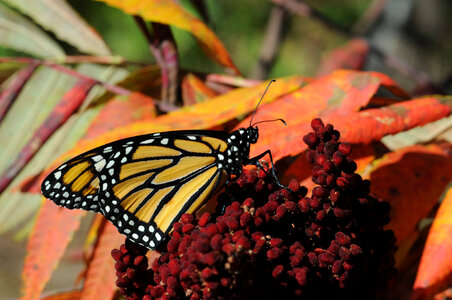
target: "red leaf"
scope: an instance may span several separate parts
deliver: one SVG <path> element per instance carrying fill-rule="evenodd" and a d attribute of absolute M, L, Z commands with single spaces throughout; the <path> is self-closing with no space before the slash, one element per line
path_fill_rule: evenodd
<path fill-rule="evenodd" d="M 95 248 L 93 258 L 90 262 L 86 275 L 81 298 L 83 300 L 112 299 L 114 293 L 117 288 L 115 283 L 116 279 L 115 270 L 114 266 L 115 262 L 111 256 L 111 250 L 119 247 L 123 242 L 124 244 L 125 237 L 118 233 L 116 227 L 109 222 L 106 221 L 100 234 L 98 242 Z"/>
<path fill-rule="evenodd" d="M 324 58 L 322 60 L 317 72 L 318 77 L 326 75 L 334 71 L 335 70 L 342 69 L 361 70 L 366 60 L 370 47 L 366 40 L 358 38 L 349 41 L 348 43 L 343 46 L 334 49 Z"/>
<path fill-rule="evenodd" d="M 424 125 L 430 122 L 438 120 L 451 114 L 452 110 L 452 97 L 444 97 L 438 96 L 436 97 L 428 97 L 415 99 L 388 106 L 383 108 L 365 110 L 361 112 L 351 114 L 346 117 L 338 116 L 326 118 L 328 122 L 334 124 L 336 129 L 338 129 L 341 133 L 342 140 L 352 143 L 369 143 L 375 140 L 380 140 L 384 135 L 393 134 L 407 130 L 417 126 Z"/>
<path fill-rule="evenodd" d="M 345 116 L 366 106 L 380 86 L 389 87 L 395 90 L 397 85 L 388 77 L 382 74 L 374 72 L 362 72 L 341 70 L 317 80 L 294 92 L 270 104 L 261 106 L 256 113 L 253 121 L 268 120 L 283 118 L 287 123 L 287 127 L 281 126 L 274 123 L 264 123 L 259 125 L 260 131 L 259 142 L 251 148 L 251 156 L 256 156 L 270 148 L 275 160 L 286 156 L 299 154 L 307 148 L 301 139 L 310 129 L 310 122 L 315 117 Z M 246 118 L 238 127 L 249 127 L 249 118 Z M 399 94 L 403 92 L 399 87 Z"/>
<path fill-rule="evenodd" d="M 24 86 L 35 70 L 40 64 L 36 62 L 37 63 L 32 63 L 27 66 L 18 72 L 8 87 L 7 86 L 0 96 L 0 123 L 6 113 L 21 91 Z"/>
<path fill-rule="evenodd" d="M 413 287 L 414 291 L 412 299 L 432 298 L 435 294 L 439 292 L 444 288 L 448 287 L 452 282 L 451 272 L 452 268 L 452 216 L 452 189 L 450 188 L 443 200 L 432 225 L 426 242 L 415 282 Z"/>
<path fill-rule="evenodd" d="M 427 216 L 434 206 L 447 185 L 452 178 L 452 160 L 450 156 L 444 154 L 443 150 L 437 147 L 412 146 L 388 154 L 378 161 L 369 178 L 372 182 L 371 189 L 372 193 L 378 197 L 384 199 L 390 203 L 392 207 L 391 214 L 391 220 L 388 227 L 393 230 L 398 242 L 399 251 L 397 255 L 398 260 L 404 257 L 417 235 L 416 227 L 419 221 Z"/>
<path fill-rule="evenodd" d="M 19 153 L 13 162 L 0 177 L 0 193 L 6 188 L 22 169 L 33 157 L 45 141 L 76 111 L 83 102 L 91 88 L 95 85 L 95 81 L 88 81 L 84 80 L 79 82 L 67 92 L 41 126 L 34 133 L 32 137 Z"/>
<path fill-rule="evenodd" d="M 27 247 L 27 253 L 22 274 L 24 286 L 24 297 L 20 299 L 38 299 L 41 293 L 52 274 L 72 238 L 73 234 L 79 227 L 81 217 L 87 213 L 82 210 L 76 210 L 72 211 L 65 208 L 59 207 L 50 201 L 45 200 L 38 214 L 36 223 L 30 236 Z"/>

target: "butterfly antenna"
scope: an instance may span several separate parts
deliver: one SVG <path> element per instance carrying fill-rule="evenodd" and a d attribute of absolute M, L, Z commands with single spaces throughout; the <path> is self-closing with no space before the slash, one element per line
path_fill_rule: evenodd
<path fill-rule="evenodd" d="M 252 121 L 257 110 L 257 109 L 259 106 L 268 89 L 272 83 L 276 81 L 277 80 L 272 79 L 269 83 L 264 92 L 255 109 L 250 120 L 250 127 L 252 127 Z"/>
<path fill-rule="evenodd" d="M 287 124 L 283 119 L 279 118 L 278 119 L 268 120 L 259 121 L 251 125 L 252 126 L 262 123 L 268 122 L 281 121 L 286 127 L 287 125 Z"/>

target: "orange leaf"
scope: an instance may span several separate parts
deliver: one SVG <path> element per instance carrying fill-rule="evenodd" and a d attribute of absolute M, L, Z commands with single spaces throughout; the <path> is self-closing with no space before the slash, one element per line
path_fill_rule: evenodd
<path fill-rule="evenodd" d="M 20 299 L 38 299 L 47 282 L 50 278 L 53 271 L 57 266 L 59 261 L 72 238 L 73 234 L 79 227 L 81 217 L 85 215 L 86 211 L 78 210 L 73 211 L 59 207 L 50 201 L 45 199 L 37 216 L 36 222 L 29 239 L 27 247 L 27 254 L 23 268 L 22 275 L 24 286 L 24 297 Z"/>
<path fill-rule="evenodd" d="M 115 270 L 115 262 L 111 256 L 111 250 L 119 247 L 123 242 L 124 244 L 125 237 L 118 233 L 116 227 L 109 222 L 106 221 L 102 230 L 94 252 L 93 258 L 90 262 L 86 275 L 81 298 L 83 300 L 112 299 L 114 293 L 117 288 L 115 283 L 116 279 Z"/>
<path fill-rule="evenodd" d="M 438 120 L 451 114 L 452 110 L 452 97 L 448 96 L 438 96 L 434 97 L 425 97 L 399 103 L 377 109 L 370 109 L 357 113 L 350 114 L 345 118 L 341 116 L 334 116 L 330 118 L 326 118 L 328 122 L 334 124 L 335 128 L 341 132 L 342 140 L 352 143 L 368 143 L 374 140 L 380 140 L 383 136 L 400 132 Z"/>
<path fill-rule="evenodd" d="M 217 93 L 205 85 L 205 83 L 198 77 L 191 73 L 186 75 L 183 79 L 181 88 L 182 90 L 182 95 L 183 101 L 185 105 L 190 105 L 194 104 L 198 102 L 203 102 L 215 97 L 219 94 Z"/>
<path fill-rule="evenodd" d="M 362 72 L 341 70 L 317 80 L 273 103 L 261 107 L 257 112 L 254 118 L 255 121 L 283 118 L 289 126 L 277 126 L 273 123 L 266 123 L 260 124 L 260 140 L 251 150 L 251 156 L 255 156 L 271 148 L 275 161 L 285 156 L 298 154 L 305 150 L 306 146 L 301 140 L 304 135 L 310 131 L 310 122 L 314 117 L 339 116 L 345 116 L 352 112 L 356 112 L 367 104 L 380 86 L 395 88 L 397 84 L 388 77 L 376 72 Z M 249 118 L 240 123 L 240 127 L 248 126 Z M 399 89 L 399 94 L 404 92 Z M 275 86 L 279 85 L 278 81 Z"/>
<path fill-rule="evenodd" d="M 417 145 L 405 148 L 385 155 L 381 160 L 377 161 L 375 167 L 370 176 L 372 193 L 378 197 L 384 199 L 390 203 L 392 207 L 391 214 L 391 220 L 388 227 L 393 230 L 397 239 L 399 250 L 397 257 L 398 261 L 403 258 L 417 236 L 416 226 L 421 219 L 427 216 L 435 205 L 439 197 L 449 182 L 452 178 L 452 162 L 451 157 L 447 155 L 438 147 L 426 147 Z"/>
<path fill-rule="evenodd" d="M 452 230 L 452 188 L 449 189 L 437 213 L 429 232 L 420 263 L 416 279 L 413 287 L 414 291 L 412 299 L 430 298 L 452 283 Z"/>
<path fill-rule="evenodd" d="M 156 116 L 155 104 L 154 103 L 154 99 L 139 92 L 132 92 L 128 97 L 118 96 L 110 100 L 101 110 L 88 129 L 84 139 L 91 139 L 101 134 L 107 133 L 115 128 L 138 121 L 151 120 Z"/>
<path fill-rule="evenodd" d="M 141 16 L 145 20 L 174 26 L 193 34 L 201 48 L 213 59 L 220 64 L 229 68 L 238 74 L 240 73 L 234 64 L 225 47 L 215 34 L 202 21 L 195 17 L 186 10 L 177 2 L 173 0 L 149 0 L 145 1 L 129 0 L 99 0 L 120 9 L 129 14 Z"/>
<path fill-rule="evenodd" d="M 74 290 L 74 291 L 61 292 L 54 294 L 41 298 L 43 300 L 76 300 L 80 299 L 81 293 L 82 292 L 78 290 Z"/>
<path fill-rule="evenodd" d="M 333 49 L 327 56 L 323 58 L 317 72 L 318 77 L 326 75 L 338 69 L 342 69 L 361 70 L 365 62 L 370 48 L 368 42 L 363 39 L 358 38 L 350 40 L 347 44 L 340 47 Z"/>

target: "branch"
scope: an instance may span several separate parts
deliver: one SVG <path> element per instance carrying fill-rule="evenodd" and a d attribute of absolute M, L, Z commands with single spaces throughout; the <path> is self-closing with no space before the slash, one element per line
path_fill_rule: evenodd
<path fill-rule="evenodd" d="M 268 73 L 270 69 L 273 65 L 276 57 L 279 50 L 281 41 L 283 37 L 285 25 L 284 24 L 285 19 L 287 19 L 287 11 L 283 8 L 279 6 L 274 6 L 271 11 L 263 44 L 262 43 L 259 59 L 252 72 L 251 78 L 262 79 L 266 78 Z"/>

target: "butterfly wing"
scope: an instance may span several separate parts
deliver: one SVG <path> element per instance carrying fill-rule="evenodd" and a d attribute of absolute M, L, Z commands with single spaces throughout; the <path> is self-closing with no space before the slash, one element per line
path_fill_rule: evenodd
<path fill-rule="evenodd" d="M 183 213 L 196 211 L 211 194 L 215 192 L 228 175 L 218 164 L 218 155 L 227 150 L 226 132 L 208 131 L 174 131 L 142 136 L 118 141 L 93 150 L 73 159 L 50 174 L 44 182 L 42 187 L 44 195 L 58 204 L 70 208 L 90 208 L 101 213 L 117 227 L 119 231 L 135 242 L 153 250 L 171 230 L 172 224 L 178 220 Z M 65 196 L 78 201 L 76 206 L 73 200 L 68 204 Z M 85 186 L 81 187 L 82 178 Z M 89 194 L 84 190 L 89 189 Z"/>
<path fill-rule="evenodd" d="M 113 152 L 113 146 L 110 144 L 91 150 L 72 159 L 60 166 L 48 175 L 42 184 L 41 189 L 42 193 L 46 198 L 50 199 L 59 205 L 71 209 L 81 208 L 87 210 L 99 212 L 99 206 L 98 195 L 100 181 L 99 176 Z"/>

